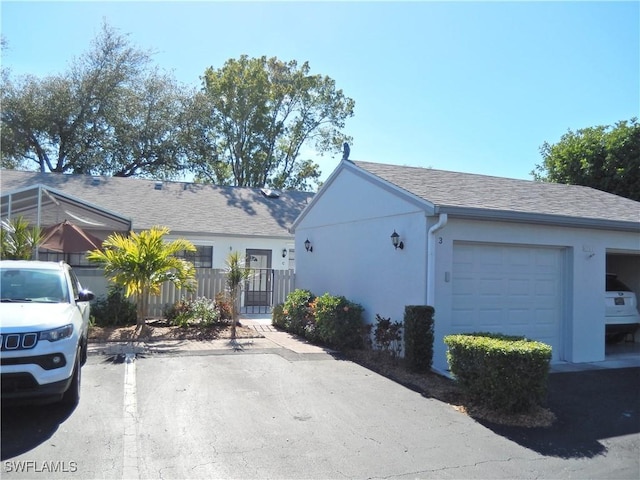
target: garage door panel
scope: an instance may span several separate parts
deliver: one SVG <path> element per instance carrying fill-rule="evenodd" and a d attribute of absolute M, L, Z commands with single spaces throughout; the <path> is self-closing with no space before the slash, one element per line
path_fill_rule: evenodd
<path fill-rule="evenodd" d="M 487 331 L 512 335 L 521 335 L 552 345 L 554 359 L 560 358 L 561 334 L 560 328 L 563 308 L 564 262 L 564 250 L 560 248 L 530 247 L 490 244 L 454 243 L 452 286 L 453 296 L 453 319 L 452 328 L 458 333 L 477 331 Z"/>

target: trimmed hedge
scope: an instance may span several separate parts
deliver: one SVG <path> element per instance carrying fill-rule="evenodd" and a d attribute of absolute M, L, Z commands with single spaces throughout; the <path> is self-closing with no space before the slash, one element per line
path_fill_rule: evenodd
<path fill-rule="evenodd" d="M 447 358 L 451 372 L 460 386 L 473 401 L 499 411 L 514 413 L 530 410 L 533 406 L 541 404 L 546 399 L 548 375 L 552 349 L 549 345 L 519 337 L 487 333 L 447 335 L 443 340 L 448 347 Z"/>
<path fill-rule="evenodd" d="M 435 311 L 434 307 L 422 305 L 406 305 L 404 315 L 404 333 L 405 359 L 408 367 L 417 372 L 425 372 L 430 370 L 433 362 L 434 324 L 433 318 Z"/>

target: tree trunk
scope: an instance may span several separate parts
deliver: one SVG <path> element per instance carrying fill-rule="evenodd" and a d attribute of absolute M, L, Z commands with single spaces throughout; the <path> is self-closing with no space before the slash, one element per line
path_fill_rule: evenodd
<path fill-rule="evenodd" d="M 232 302 L 232 314 L 231 337 L 232 339 L 236 339 L 236 329 L 238 317 L 238 289 L 234 288 L 231 292 Z"/>
<path fill-rule="evenodd" d="M 137 318 L 136 322 L 138 327 L 144 327 L 146 324 L 146 320 L 148 300 L 148 289 L 144 287 L 142 289 L 142 293 L 139 294 L 137 298 L 137 310 L 136 312 Z"/>

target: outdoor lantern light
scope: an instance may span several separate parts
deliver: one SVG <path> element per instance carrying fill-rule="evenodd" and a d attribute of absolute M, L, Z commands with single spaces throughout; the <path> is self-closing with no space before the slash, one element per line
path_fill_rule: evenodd
<path fill-rule="evenodd" d="M 392 243 L 395 249 L 399 249 L 397 248 L 403 249 L 404 245 L 402 241 L 400 241 L 400 237 L 398 233 L 395 230 L 391 236 Z"/>
<path fill-rule="evenodd" d="M 304 243 L 305 248 L 307 252 L 313 252 L 313 247 L 310 242 L 308 238 Z"/>
<path fill-rule="evenodd" d="M 282 257 L 285 258 L 287 254 L 287 250 L 286 248 L 282 250 Z"/>

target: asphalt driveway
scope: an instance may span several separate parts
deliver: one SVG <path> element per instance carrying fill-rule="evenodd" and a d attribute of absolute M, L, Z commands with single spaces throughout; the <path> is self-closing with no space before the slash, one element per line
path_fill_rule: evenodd
<path fill-rule="evenodd" d="M 622 369 L 598 369 L 576 372 L 550 374 L 549 380 L 548 406 L 557 415 L 557 420 L 552 427 L 545 429 L 527 429 L 499 426 L 484 424 L 496 433 L 544 455 L 566 458 L 589 458 L 608 454 L 608 447 L 602 443 L 603 439 L 624 439 L 620 447 L 637 457 L 640 464 L 640 368 L 624 368 Z M 640 465 L 637 473 L 640 478 Z"/>
<path fill-rule="evenodd" d="M 77 471 L 52 475 L 47 478 L 295 478 L 478 479 L 603 478 L 638 479 L 640 475 L 640 368 L 559 373 L 551 374 L 548 404 L 559 419 L 550 429 L 507 428 L 477 421 L 445 404 L 421 395 L 364 368 L 282 334 L 276 340 L 251 341 L 243 348 L 229 348 L 228 342 L 209 343 L 209 350 L 183 350 L 183 345 L 165 345 L 163 349 L 146 349 L 128 363 L 94 349 L 83 375 L 83 399 L 73 412 L 44 409 L 35 416 L 30 409 L 3 410 L 2 433 L 3 478 L 33 478 L 14 471 L 18 461 L 30 461 L 37 467 L 50 460 L 72 462 Z"/>

